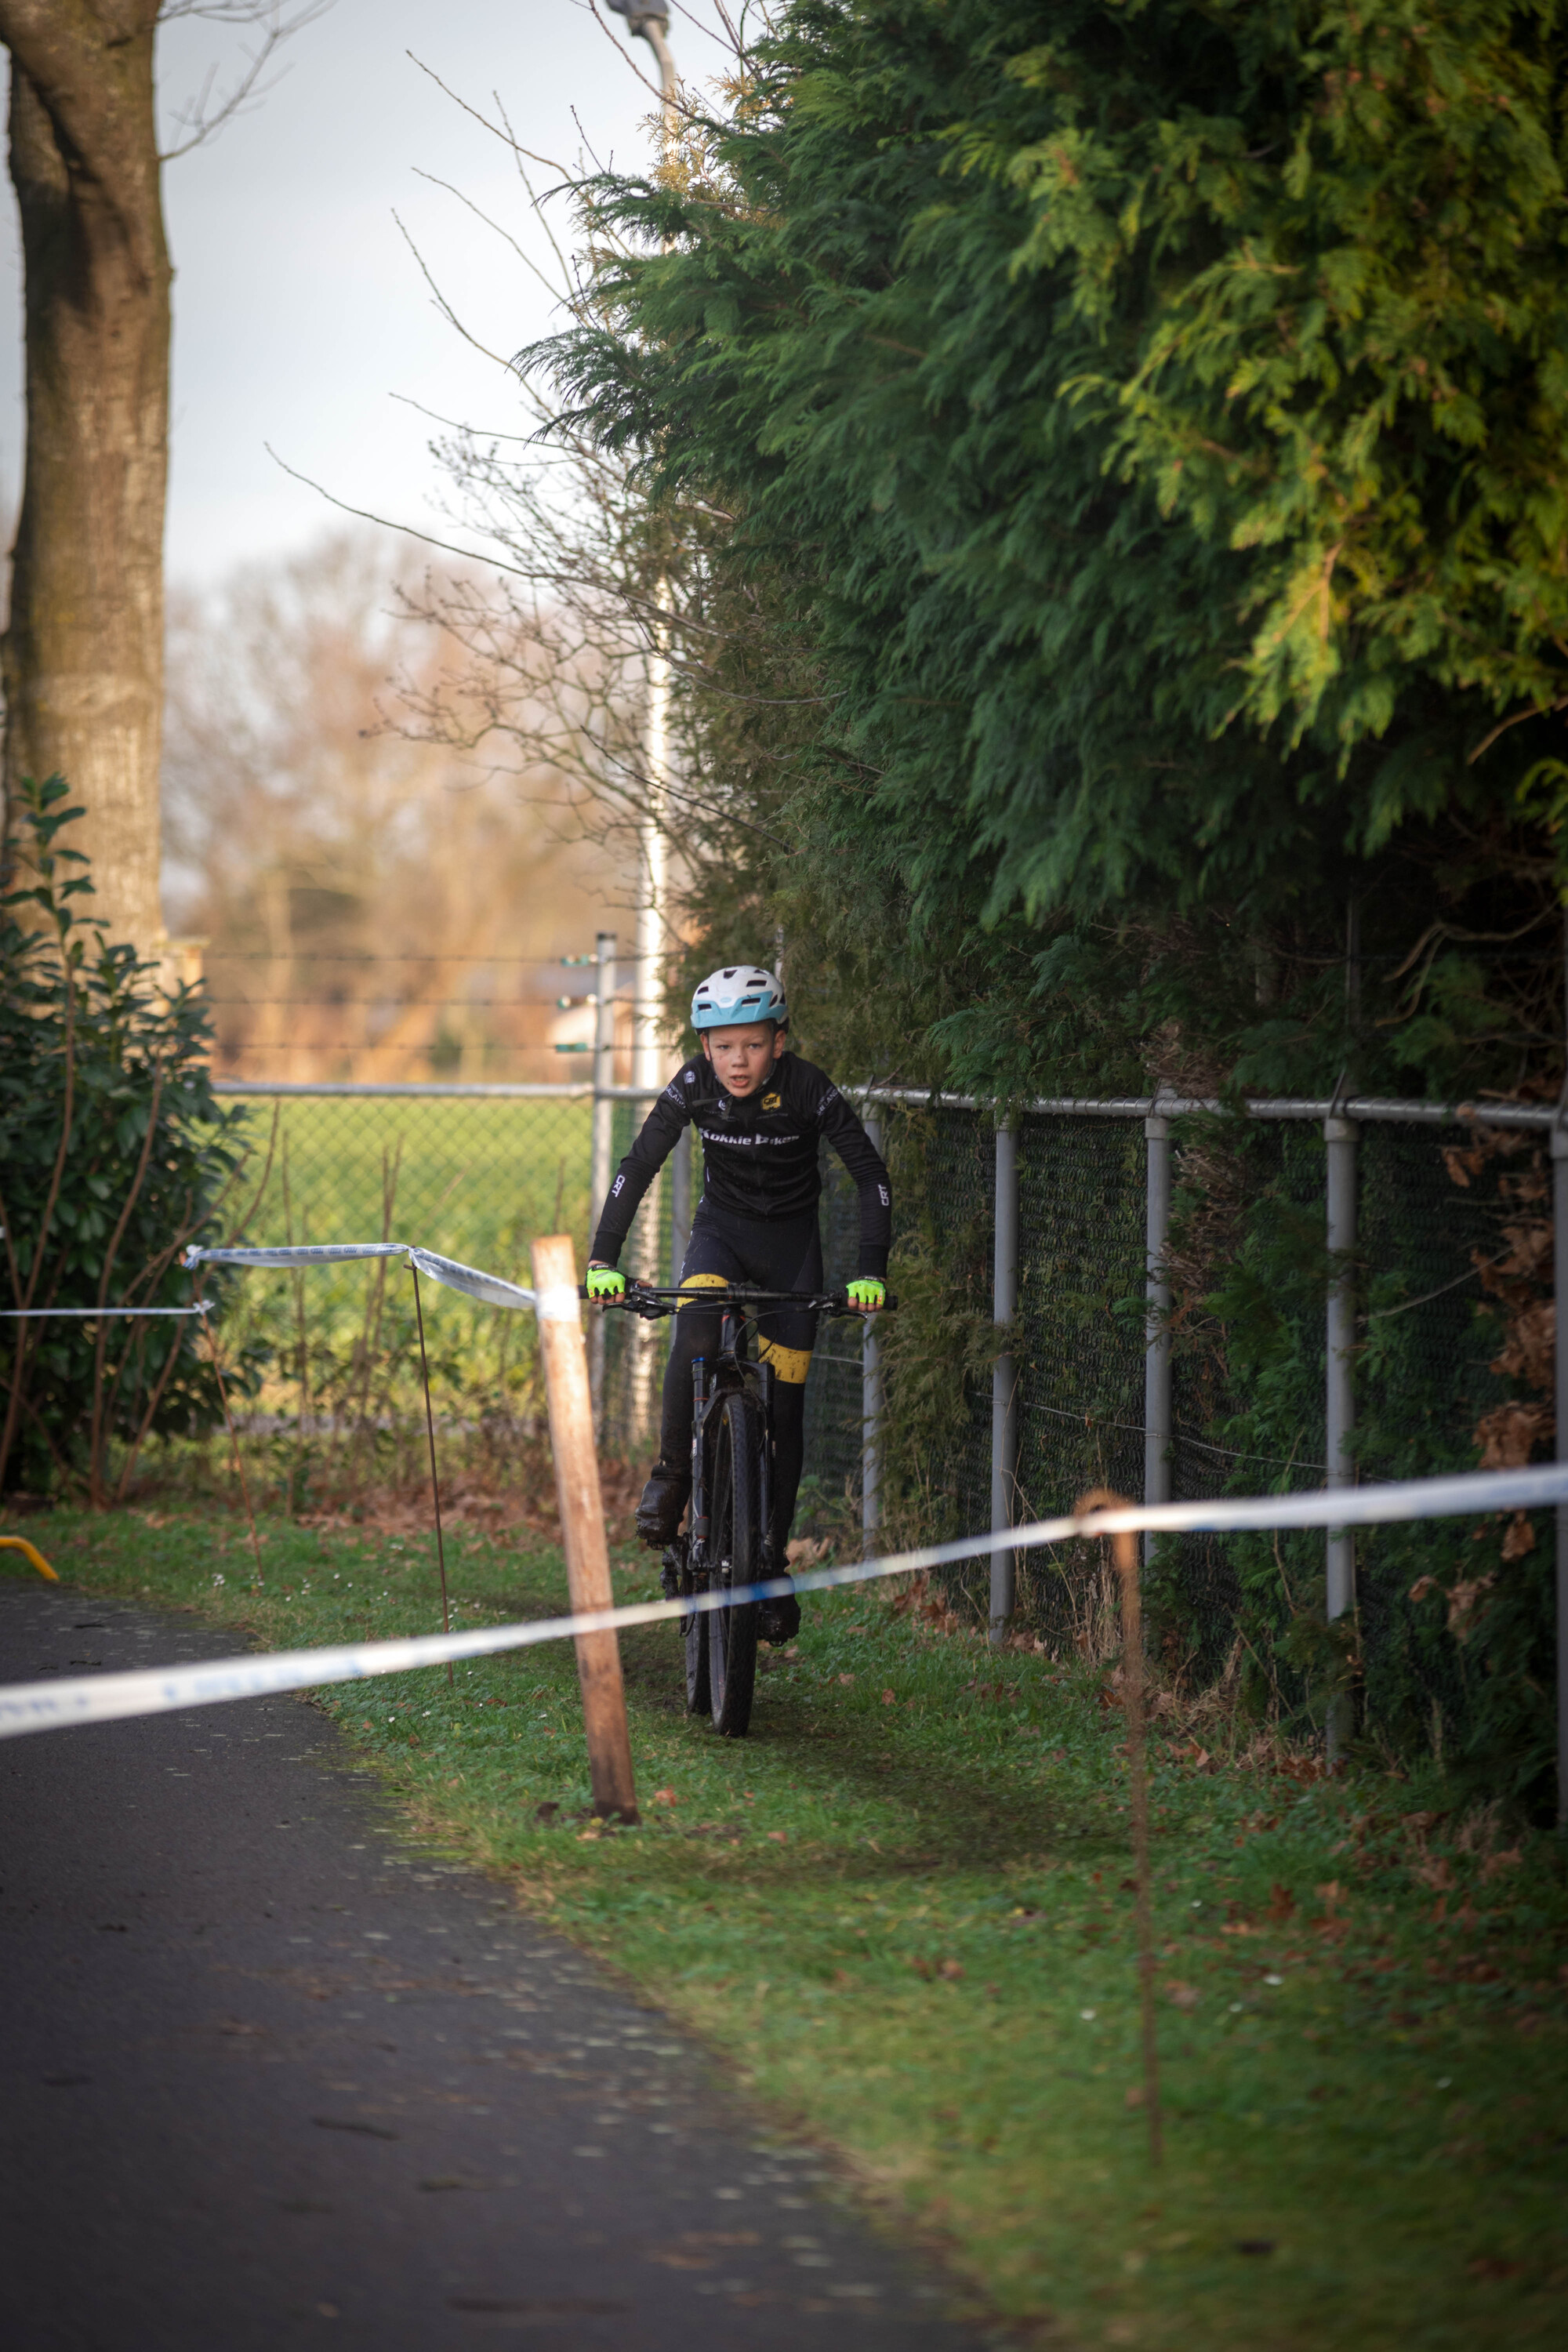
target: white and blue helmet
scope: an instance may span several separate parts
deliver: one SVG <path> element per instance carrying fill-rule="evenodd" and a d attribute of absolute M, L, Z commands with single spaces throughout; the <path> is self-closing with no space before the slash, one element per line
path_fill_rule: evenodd
<path fill-rule="evenodd" d="M 691 1001 L 691 1021 L 698 1032 L 770 1020 L 783 1024 L 789 1018 L 784 986 L 773 972 L 756 966 L 738 965 L 715 971 L 700 983 Z"/>

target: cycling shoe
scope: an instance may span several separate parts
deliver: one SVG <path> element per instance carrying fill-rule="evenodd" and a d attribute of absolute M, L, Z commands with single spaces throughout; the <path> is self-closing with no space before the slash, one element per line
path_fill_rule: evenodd
<path fill-rule="evenodd" d="M 792 1593 L 763 1601 L 759 1605 L 758 1637 L 776 1645 L 793 1641 L 801 1630 L 801 1610 L 798 1599 Z"/>
<path fill-rule="evenodd" d="M 636 1516 L 636 1532 L 649 1547 L 663 1548 L 675 1540 L 690 1490 L 690 1472 L 688 1465 L 674 1465 L 661 1461 L 655 1463 L 639 1501 Z"/>

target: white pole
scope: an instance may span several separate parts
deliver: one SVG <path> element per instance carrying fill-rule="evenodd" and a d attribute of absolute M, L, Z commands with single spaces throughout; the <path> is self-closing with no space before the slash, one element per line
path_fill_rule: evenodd
<path fill-rule="evenodd" d="M 617 935 L 601 930 L 596 937 L 595 971 L 596 975 L 595 1025 L 593 1072 L 594 1093 L 591 1139 L 590 1218 L 598 1218 L 608 1193 L 612 1172 L 614 1106 L 608 1091 L 615 1084 L 615 998 L 617 981 Z M 605 1317 L 597 1313 L 590 1318 L 588 1337 L 591 1387 L 595 1431 L 603 1436 Z"/>
<path fill-rule="evenodd" d="M 881 1432 L 884 1406 L 883 1377 L 875 1316 L 866 1319 L 863 1330 L 862 1380 L 862 1523 L 864 1557 L 873 1557 L 881 1523 Z M 868 1138 L 879 1156 L 884 1152 L 881 1122 L 870 1114 L 863 1120 Z"/>
<path fill-rule="evenodd" d="M 1172 1160 L 1169 1117 L 1152 1113 L 1144 1121 L 1147 1155 L 1146 1209 L 1144 1463 L 1143 1500 L 1148 1505 L 1170 1500 L 1172 1417 L 1171 1340 L 1169 1326 L 1170 1293 L 1163 1268 L 1171 1211 Z M 1153 1565 L 1157 1538 L 1144 1534 L 1144 1568 Z"/>
<path fill-rule="evenodd" d="M 1331 1491 L 1355 1486 L 1353 1363 L 1355 1287 L 1352 1257 L 1357 1240 L 1357 1123 L 1333 1115 L 1323 1123 L 1327 1154 L 1327 1244 L 1331 1261 L 1326 1333 L 1327 1486 Z M 1354 1537 L 1348 1529 L 1331 1530 L 1326 1546 L 1326 1613 L 1331 1623 L 1352 1612 L 1355 1605 Z M 1332 1706 L 1327 1728 L 1330 1762 L 1339 1759 L 1352 1727 L 1349 1695 L 1342 1691 Z"/>
<path fill-rule="evenodd" d="M 640 826 L 642 891 L 637 915 L 636 1000 L 634 1011 L 634 1085 L 656 1095 L 665 1082 L 662 1008 L 668 886 L 668 845 L 663 824 L 668 753 L 669 680 L 663 629 L 668 586 L 662 577 L 654 587 L 657 620 L 647 664 L 647 694 L 645 742 L 647 799 Z"/>
<path fill-rule="evenodd" d="M 669 759 L 669 698 L 668 619 L 671 604 L 668 578 L 662 574 L 655 581 L 649 648 L 647 664 L 646 800 L 640 832 L 643 893 L 637 921 L 633 1085 L 647 1091 L 647 1100 L 637 1108 L 643 1117 L 665 1081 L 662 1002 L 665 955 L 668 944 L 668 845 L 664 821 Z M 644 39 L 654 52 L 659 70 L 664 145 L 668 156 L 679 128 L 677 69 L 667 39 L 668 16 L 662 8 L 643 13 L 629 4 L 620 8 L 633 34 Z M 634 1336 L 633 1416 L 640 1434 L 651 1426 L 658 1352 L 658 1325 L 638 1320 Z M 657 1284 L 661 1275 L 659 1244 L 663 1185 L 656 1178 L 639 1210 L 635 1270 L 643 1280 Z"/>
<path fill-rule="evenodd" d="M 661 1034 L 668 855 L 663 820 L 668 744 L 668 667 L 663 640 L 668 583 L 661 578 L 655 587 L 657 619 L 647 666 L 647 698 L 646 724 L 647 799 L 639 834 L 644 872 L 637 918 L 633 1084 L 645 1091 L 645 1099 L 633 1107 L 639 1124 L 668 1076 Z M 637 1319 L 632 1331 L 632 1440 L 637 1444 L 649 1433 L 655 1414 L 655 1391 L 665 1335 L 658 1323 Z M 641 1280 L 657 1286 L 662 1279 L 660 1243 L 664 1186 L 661 1175 L 651 1182 L 637 1213 L 633 1270 Z"/>
<path fill-rule="evenodd" d="M 1009 1118 L 997 1126 L 995 1136 L 994 1287 L 994 1324 L 1010 1327 L 1016 1315 L 1018 1254 L 1018 1179 L 1016 1127 Z M 995 1360 L 993 1381 L 991 1531 L 1000 1532 L 1014 1525 L 1017 1432 L 1017 1386 L 1015 1359 L 1010 1349 Z M 991 1557 L 989 1632 L 992 1646 L 1003 1644 L 1016 1608 L 1016 1553 L 999 1550 Z"/>

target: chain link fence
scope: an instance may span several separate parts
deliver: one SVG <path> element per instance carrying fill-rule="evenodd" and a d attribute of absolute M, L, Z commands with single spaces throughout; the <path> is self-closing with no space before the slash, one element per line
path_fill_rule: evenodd
<path fill-rule="evenodd" d="M 1170 1107 L 1177 1214 L 1165 1249 L 1178 1281 L 1170 1329 L 1168 1492 L 1175 1500 L 1322 1486 L 1334 1454 L 1325 1420 L 1325 1297 L 1335 1273 L 1324 1248 L 1325 1106 L 1287 1105 L 1242 1121 L 1204 1106 Z M 531 1238 L 568 1231 L 585 1261 L 590 1226 L 592 1089 L 266 1089 L 228 1085 L 246 1097 L 259 1193 L 246 1236 L 253 1243 L 405 1238 L 526 1283 Z M 1419 1524 L 1365 1534 L 1356 1548 L 1359 1652 L 1326 1622 L 1321 1539 L 1188 1537 L 1160 1541 L 1149 1557 L 1148 1612 L 1164 1666 L 1189 1686 L 1248 1685 L 1258 1706 L 1289 1717 L 1327 1674 L 1354 1672 L 1367 1726 L 1392 1744 L 1438 1748 L 1469 1736 L 1492 1665 L 1453 1611 L 1411 1593 L 1491 1572 L 1500 1532 Z M 1017 1290 L 1010 1522 L 1046 1517 L 1096 1486 L 1139 1496 L 1145 1486 L 1149 1160 L 1141 1105 L 1026 1108 L 1017 1117 Z M 1359 1126 L 1355 1475 L 1380 1480 L 1475 1465 L 1478 1423 L 1520 1393 L 1495 1368 L 1500 1327 L 1482 1318 L 1481 1271 L 1503 1251 L 1507 1204 L 1494 1184 L 1454 1181 L 1451 1158 L 1475 1143 L 1474 1119 L 1412 1105 L 1410 1124 L 1380 1116 Z M 888 1535 L 978 1533 L 994 1524 L 992 1361 L 1008 1341 L 992 1322 L 996 1126 L 985 1108 L 907 1098 L 878 1105 L 895 1196 L 895 1280 L 906 1307 L 885 1328 L 889 1403 L 879 1445 Z M 417 1362 L 407 1275 L 345 1269 L 249 1279 L 225 1324 L 230 1350 L 270 1350 L 272 1404 L 321 1432 L 409 1410 Z M 538 1420 L 532 1328 L 444 1293 L 425 1308 L 439 1408 L 447 1418 L 527 1434 Z M 868 1436 L 859 1331 L 825 1325 L 806 1390 L 806 1473 L 796 1531 L 844 1535 L 858 1523 Z M 637 1465 L 653 1443 L 668 1326 L 605 1318 L 599 1409 L 605 1456 Z M 1109 1599 L 1097 1551 L 1084 1545 L 1019 1560 L 1014 1626 L 1058 1653 L 1093 1646 Z M 668 1174 L 640 1212 L 625 1263 L 670 1279 L 679 1204 Z M 826 1160 L 823 1223 L 828 1284 L 854 1273 L 858 1204 L 837 1162 Z M 1544 1138 L 1516 1138 L 1514 1191 L 1538 1181 Z M 953 1574 L 952 1600 L 984 1622 L 984 1569 Z M 642 1103 L 613 1103 L 612 1165 L 628 1147 Z M 1540 1582 L 1550 1547 L 1537 1538 L 1528 1574 Z"/>
<path fill-rule="evenodd" d="M 1352 1269 L 1337 1268 L 1325 1245 L 1325 1106 L 1273 1106 L 1275 1120 L 1245 1120 L 1197 1107 L 1169 1120 L 1178 1212 L 1162 1252 L 1171 1281 L 1168 1494 L 1174 1501 L 1321 1488 L 1329 1482 L 1325 1302 L 1337 1273 L 1354 1283 L 1356 1395 L 1351 1477 L 1382 1481 L 1476 1467 L 1483 1423 L 1520 1412 L 1521 1383 L 1506 1355 L 1510 1312 L 1540 1313 L 1551 1271 L 1545 1215 L 1546 1135 L 1528 1130 L 1510 1138 L 1502 1183 L 1454 1180 L 1479 1131 L 1458 1114 L 1396 1123 L 1392 1105 L 1357 1128 L 1359 1226 Z M 1505 1527 L 1420 1522 L 1364 1531 L 1356 1543 L 1354 1619 L 1330 1623 L 1321 1538 L 1194 1535 L 1157 1539 L 1147 1556 L 1146 1610 L 1163 1667 L 1189 1690 L 1226 1682 L 1265 1718 L 1308 1720 L 1313 1695 L 1340 1680 L 1354 1686 L 1363 1729 L 1394 1750 L 1477 1750 L 1512 1668 L 1527 1708 L 1551 1689 L 1552 1528 L 1545 1519 L 1511 1531 L 1512 1561 L 1499 1574 Z M 1089 1105 L 1017 1118 L 1018 1313 L 1010 1336 L 1015 1425 L 1012 1523 L 1050 1516 L 1094 1486 L 1143 1496 L 1149 1357 L 1148 1162 L 1141 1105 L 1097 1118 Z M 926 1365 L 967 1352 L 963 1402 L 921 1463 L 900 1458 L 898 1482 L 943 1535 L 992 1527 L 993 1399 L 981 1341 L 990 1308 L 997 1160 L 994 1121 L 983 1109 L 905 1104 L 884 1110 L 901 1266 L 938 1277 L 913 1285 L 912 1309 L 926 1328 L 889 1339 L 889 1445 L 897 1446 L 900 1395 Z M 1079 1545 L 1020 1559 L 1014 1624 L 1057 1652 L 1114 1645 L 1113 1612 L 1097 1548 Z M 1482 1280 L 1489 1265 L 1535 1258 L 1534 1307 L 1487 1296 Z M 949 1590 L 977 1624 L 986 1621 L 986 1568 L 951 1570 Z M 1484 1640 L 1464 1618 L 1472 1585 L 1492 1611 Z"/>

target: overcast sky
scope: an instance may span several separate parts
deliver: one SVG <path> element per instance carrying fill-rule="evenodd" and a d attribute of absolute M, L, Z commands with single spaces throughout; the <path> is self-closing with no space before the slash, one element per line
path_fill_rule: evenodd
<path fill-rule="evenodd" d="M 279 470 L 263 445 L 352 506 L 430 527 L 440 486 L 426 446 L 435 427 L 408 403 L 483 428 L 515 426 L 515 393 L 499 367 L 465 344 L 437 312 L 398 220 L 468 329 L 492 352 L 508 356 L 550 324 L 549 301 L 514 253 L 464 205 L 465 198 L 543 258 L 543 247 L 507 150 L 462 108 L 495 120 L 499 97 L 521 144 L 572 165 L 589 141 L 601 160 L 637 168 L 649 160 L 653 97 L 579 0 L 339 0 L 281 52 L 289 69 L 259 105 L 166 171 L 165 205 L 175 270 L 173 456 L 167 551 L 172 580 L 210 580 L 244 559 L 298 548 L 338 520 L 321 499 Z M 0 486 L 10 507 L 19 487 L 22 455 L 20 279 L 14 200 L 0 199 L 6 324 L 0 333 Z M 237 47 L 218 27 L 184 22 L 163 34 L 158 78 L 166 110 L 195 89 L 213 61 L 232 68 Z M 670 40 L 684 77 L 703 81 L 722 67 L 712 0 L 694 0 L 690 11 L 673 5 Z M 651 73 L 647 45 L 626 39 L 631 58 Z"/>

